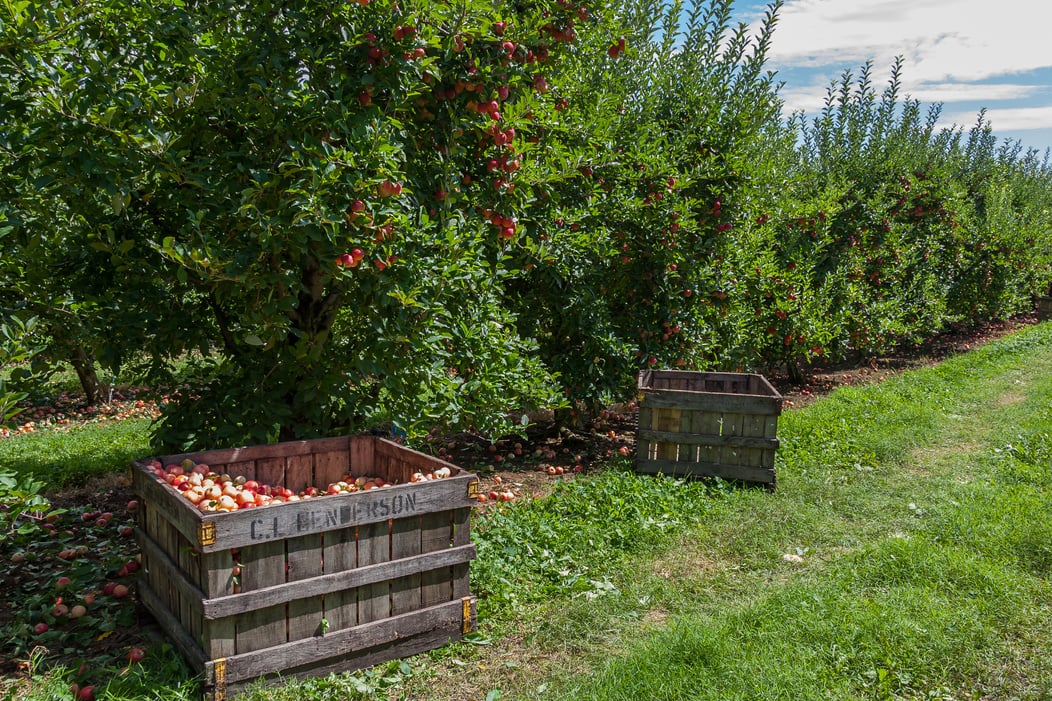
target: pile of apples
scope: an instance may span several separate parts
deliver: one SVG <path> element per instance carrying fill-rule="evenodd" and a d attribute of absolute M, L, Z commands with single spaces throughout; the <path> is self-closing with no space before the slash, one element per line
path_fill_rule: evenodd
<path fill-rule="evenodd" d="M 293 502 L 330 495 L 344 494 L 390 487 L 396 485 L 378 476 L 355 476 L 347 474 L 339 481 L 328 484 L 324 489 L 312 485 L 298 493 L 284 486 L 273 486 L 240 476 L 232 477 L 227 474 L 217 474 L 206 464 L 187 459 L 178 464 L 163 465 L 159 460 L 154 459 L 146 465 L 159 480 L 166 482 L 200 510 L 207 512 L 216 511 L 229 512 L 277 503 Z M 430 472 L 415 472 L 409 481 L 415 483 L 443 479 L 451 476 L 452 472 L 449 467 L 442 467 Z"/>

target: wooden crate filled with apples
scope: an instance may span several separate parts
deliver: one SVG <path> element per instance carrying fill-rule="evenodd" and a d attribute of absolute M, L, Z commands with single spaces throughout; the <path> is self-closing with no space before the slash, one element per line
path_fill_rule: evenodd
<path fill-rule="evenodd" d="M 137 594 L 193 667 L 203 673 L 206 698 L 218 701 L 253 679 L 269 675 L 306 677 L 361 668 L 441 646 L 475 629 L 475 599 L 469 592 L 469 566 L 476 553 L 470 539 L 470 511 L 478 492 L 478 478 L 454 465 L 378 437 L 365 435 L 266 445 L 142 459 L 132 464 L 133 484 L 140 501 L 137 532 L 143 557 Z"/>

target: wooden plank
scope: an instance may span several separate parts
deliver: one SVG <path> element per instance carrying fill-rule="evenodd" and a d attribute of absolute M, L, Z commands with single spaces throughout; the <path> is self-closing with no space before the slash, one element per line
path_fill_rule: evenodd
<path fill-rule="evenodd" d="M 306 455 L 304 456 L 290 456 L 286 461 L 284 486 L 298 494 L 301 493 L 309 487 L 313 485 L 313 474 L 314 470 L 313 455 Z"/>
<path fill-rule="evenodd" d="M 178 542 L 178 568 L 197 589 L 193 595 L 181 590 L 176 593 L 179 603 L 179 619 L 187 630 L 195 639 L 199 639 L 202 631 L 200 584 L 201 580 L 200 561 L 198 554 L 194 552 L 192 545 L 178 531 L 173 528 L 173 532 Z"/>
<path fill-rule="evenodd" d="M 374 449 L 376 454 L 414 464 L 419 467 L 432 470 L 441 467 L 448 467 L 454 475 L 465 472 L 455 465 L 441 459 L 401 445 L 387 439 L 375 438 Z"/>
<path fill-rule="evenodd" d="M 730 435 L 716 435 L 709 433 L 690 433 L 666 431 L 640 430 L 637 436 L 646 440 L 665 441 L 677 441 L 681 444 L 692 445 L 719 446 L 730 446 L 747 448 L 776 449 L 780 443 L 777 438 Z"/>
<path fill-rule="evenodd" d="M 427 553 L 449 551 L 452 545 L 454 536 L 453 528 L 452 511 L 445 511 L 425 515 L 421 520 L 420 531 L 420 539 L 422 551 Z M 421 581 L 421 606 L 428 606 L 452 599 L 452 571 L 449 567 L 429 571 L 423 574 Z"/>
<path fill-rule="evenodd" d="M 743 423 L 745 416 L 741 414 L 728 412 L 723 415 L 722 435 L 734 441 L 740 440 L 743 433 Z M 721 447 L 720 463 L 727 465 L 744 465 L 742 458 L 742 447 L 735 442 L 731 442 Z"/>
<path fill-rule="evenodd" d="M 268 456 L 259 458 L 256 462 L 256 471 L 257 479 L 260 483 L 272 486 L 284 486 L 285 482 L 285 471 L 286 459 L 282 456 Z M 223 546 L 224 548 L 239 547 L 244 543 L 228 542 Z M 233 514 L 225 514 L 223 516 L 228 516 Z M 243 512 L 232 512 L 235 514 Z"/>
<path fill-rule="evenodd" d="M 642 459 L 654 459 L 656 455 L 656 446 L 654 442 L 644 438 L 642 439 L 637 439 L 637 451 L 636 449 L 637 460 Z M 638 418 L 637 423 L 640 430 L 653 428 L 653 410 L 648 406 L 638 405 Z"/>
<path fill-rule="evenodd" d="M 180 594 L 189 601 L 195 601 L 199 603 L 204 600 L 204 594 L 193 581 L 189 579 L 179 564 L 165 552 L 163 548 L 147 535 L 143 533 L 139 538 L 140 550 L 149 566 L 144 568 L 147 574 L 148 583 L 155 592 L 166 592 L 173 591 Z M 181 613 L 181 609 L 169 609 L 176 617 Z M 167 600 L 167 595 L 158 595 L 163 600 Z M 200 612 L 200 604 L 197 611 Z"/>
<path fill-rule="evenodd" d="M 757 437 L 761 440 L 770 440 L 765 437 L 766 420 L 771 417 L 752 414 L 743 417 L 742 426 L 742 433 L 744 437 Z M 758 445 L 742 444 L 742 464 L 754 466 L 764 466 L 764 456 L 771 445 Z"/>
<path fill-rule="evenodd" d="M 475 501 L 468 497 L 468 485 L 477 478 L 471 473 L 463 472 L 456 476 L 424 483 L 407 484 L 373 490 L 270 505 L 253 509 L 210 515 L 203 520 L 215 523 L 215 542 L 201 547 L 205 551 L 225 549 L 314 533 L 319 533 L 423 513 L 472 506 Z M 265 469 L 261 460 L 260 469 Z"/>
<path fill-rule="evenodd" d="M 168 610 L 149 584 L 144 578 L 140 578 L 137 590 L 137 599 L 153 616 L 175 646 L 194 669 L 201 670 L 207 659 L 204 653 L 193 638 L 186 632 L 175 618 Z"/>
<path fill-rule="evenodd" d="M 178 561 L 178 554 L 180 542 L 180 532 L 169 522 L 165 521 L 162 525 L 162 539 L 158 543 L 173 563 Z M 161 584 L 163 588 L 159 592 L 162 596 L 162 600 L 166 602 L 168 608 L 177 618 L 180 614 L 179 591 L 173 586 Z M 178 570 L 177 564 L 173 569 Z"/>
<path fill-rule="evenodd" d="M 325 593 L 391 581 L 399 577 L 467 564 L 477 556 L 475 545 L 469 542 L 455 547 L 448 547 L 414 556 L 330 573 L 296 583 L 293 587 L 283 583 L 237 594 L 203 601 L 203 613 L 206 619 L 215 619 L 238 615 L 262 608 L 271 607 L 305 597 L 319 596 Z M 330 630 L 337 627 L 330 619 Z"/>
<path fill-rule="evenodd" d="M 453 531 L 453 550 L 468 547 L 474 547 L 471 540 L 470 525 L 470 517 L 473 509 L 457 509 L 452 511 Z M 452 596 L 455 600 L 470 596 L 470 580 L 469 576 L 470 562 L 466 560 L 452 565 L 451 571 L 452 579 Z"/>
<path fill-rule="evenodd" d="M 376 439 L 370 436 L 352 436 L 349 441 L 348 447 L 349 465 L 348 470 L 351 474 L 358 475 L 362 475 L 366 474 L 373 469 L 374 457 L 374 450 L 376 443 Z"/>
<path fill-rule="evenodd" d="M 159 591 L 164 584 L 164 573 L 162 568 L 156 564 L 154 558 L 156 553 L 164 551 L 156 543 L 156 539 L 160 538 L 162 518 L 154 502 L 142 500 L 140 505 L 144 527 L 144 531 L 139 537 L 140 548 L 143 555 L 142 571 L 146 573 L 148 583 L 154 591 Z M 154 547 L 148 548 L 144 546 L 144 540 L 149 540 Z"/>
<path fill-rule="evenodd" d="M 233 595 L 240 587 L 239 576 L 235 576 L 235 561 L 230 551 L 219 551 L 212 553 L 203 553 L 199 555 L 206 578 L 204 585 L 205 596 L 209 598 Z M 214 620 L 209 620 L 204 614 L 204 601 L 202 601 L 202 630 L 200 638 L 201 646 L 212 660 L 236 654 L 236 621 L 233 617 Z"/>
<path fill-rule="evenodd" d="M 681 416 L 681 410 L 677 408 L 665 408 L 654 410 L 654 427 L 657 433 L 670 434 L 674 435 L 680 426 Z M 655 459 L 674 461 L 678 459 L 678 447 L 674 438 L 670 441 L 657 441 Z"/>
<path fill-rule="evenodd" d="M 276 672 L 290 670 L 338 657 L 343 657 L 352 652 L 363 651 L 398 640 L 440 629 L 450 632 L 451 638 L 455 637 L 454 630 L 462 631 L 464 626 L 463 603 L 458 600 L 347 629 L 305 639 L 277 645 L 267 649 L 234 655 L 225 660 L 226 682 L 230 684 Z M 205 679 L 206 684 L 213 680 Z"/>
<path fill-rule="evenodd" d="M 278 605 L 246 612 L 237 618 L 236 647 L 238 654 L 268 648 L 286 641 L 286 604 Z M 285 583 L 285 541 L 272 541 L 241 549 L 241 584 L 243 593 Z"/>
<path fill-rule="evenodd" d="M 322 534 L 323 544 L 323 566 L 325 577 L 318 580 L 327 590 L 323 595 L 324 611 L 330 630 L 339 630 L 357 625 L 357 591 L 353 588 L 356 584 L 345 579 L 336 579 L 348 573 L 361 574 L 362 570 L 354 571 L 357 566 L 357 548 L 356 529 L 352 527 Z"/>
<path fill-rule="evenodd" d="M 716 464 L 700 462 L 694 463 L 682 463 L 671 461 L 660 461 L 640 461 L 636 466 L 636 471 L 645 474 L 662 474 L 670 476 L 677 476 L 718 477 L 728 480 L 737 480 L 750 482 L 769 483 L 773 482 L 775 478 L 775 473 L 773 469 L 736 465 Z"/>
<path fill-rule="evenodd" d="M 442 626 L 407 638 L 399 637 L 388 643 L 361 651 L 353 651 L 324 659 L 312 664 L 270 675 L 225 684 L 223 691 L 217 695 L 214 687 L 205 687 L 205 700 L 218 701 L 234 697 L 261 678 L 278 685 L 290 678 L 316 678 L 364 669 L 395 660 L 414 656 L 446 645 L 463 637 L 460 627 L 454 621 Z M 208 663 L 206 669 L 215 666 Z M 214 674 L 210 669 L 208 675 Z"/>
<path fill-rule="evenodd" d="M 312 534 L 305 536 L 289 539 L 286 544 L 288 574 L 286 588 L 296 591 L 299 587 L 299 582 L 312 579 L 323 574 L 323 535 Z M 323 594 L 309 596 L 301 596 L 288 602 L 288 640 L 302 639 L 323 632 L 323 627 L 321 622 L 324 617 Z"/>
<path fill-rule="evenodd" d="M 349 456 L 347 450 L 323 452 L 315 454 L 314 465 L 314 485 L 324 492 L 328 485 L 342 480 L 349 472 Z"/>
<path fill-rule="evenodd" d="M 393 563 L 421 554 L 421 517 L 418 516 L 393 520 L 391 524 L 391 559 Z M 398 615 L 421 608 L 421 575 L 417 572 L 391 579 L 391 615 Z"/>
<path fill-rule="evenodd" d="M 688 383 L 705 382 L 718 384 L 726 387 L 732 384 L 754 388 L 758 393 L 777 393 L 762 374 L 751 373 L 704 372 L 685 370 L 647 370 L 639 373 L 637 380 L 637 389 L 644 390 L 655 387 L 656 382 L 669 382 L 688 387 Z"/>
<path fill-rule="evenodd" d="M 677 459 L 681 462 L 692 462 L 697 460 L 697 446 L 689 441 L 691 430 L 693 423 L 695 411 L 691 410 L 681 410 L 679 424 L 676 428 Z"/>
<path fill-rule="evenodd" d="M 159 479 L 142 467 L 133 468 L 133 479 L 136 493 L 141 502 L 152 505 L 158 516 L 163 513 L 163 519 L 171 522 L 190 542 L 198 543 L 199 526 L 202 521 L 202 514 L 196 507 L 176 492 L 170 485 Z M 158 532 L 152 532 L 151 536 L 156 540 L 160 537 Z"/>
<path fill-rule="evenodd" d="M 358 559 L 359 567 L 390 562 L 390 524 L 386 521 L 358 526 Z M 358 592 L 358 615 L 359 625 L 390 617 L 390 581 L 386 579 L 359 587 Z"/>
<path fill-rule="evenodd" d="M 164 465 L 181 462 L 188 458 L 197 462 L 203 462 L 210 465 L 223 465 L 244 461 L 257 461 L 261 459 L 282 459 L 297 455 L 308 455 L 317 452 L 346 449 L 348 439 L 344 437 L 318 439 L 249 446 L 155 457 Z"/>
<path fill-rule="evenodd" d="M 747 395 L 683 392 L 668 390 L 655 390 L 646 393 L 640 402 L 640 406 L 646 406 L 655 409 L 695 409 L 755 414 L 776 415 L 781 414 L 781 400 L 767 397 Z"/>

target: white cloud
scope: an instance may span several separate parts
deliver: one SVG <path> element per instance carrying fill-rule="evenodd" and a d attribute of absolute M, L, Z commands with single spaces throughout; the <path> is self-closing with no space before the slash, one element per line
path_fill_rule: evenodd
<path fill-rule="evenodd" d="M 843 68 L 873 59 L 875 66 L 888 65 L 899 54 L 907 60 L 907 78 L 910 82 L 945 81 L 974 81 L 996 76 L 1022 72 L 1052 65 L 1052 53 L 1048 49 L 1048 24 L 1036 15 L 1047 15 L 1034 0 L 920 0 L 788 0 L 781 9 L 770 56 L 773 63 L 785 66 L 815 66 L 835 62 Z"/>
<path fill-rule="evenodd" d="M 995 133 L 1004 132 L 1015 132 L 1046 129 L 1052 124 L 1052 105 L 1028 108 L 1000 108 L 988 109 L 985 116 L 986 121 L 989 122 Z M 970 128 L 976 121 L 977 113 L 958 112 L 953 114 L 944 114 L 940 120 L 938 127 L 947 127 L 954 125 Z"/>
<path fill-rule="evenodd" d="M 1024 99 L 1035 95 L 1043 89 L 1039 86 L 1007 83 L 1003 84 L 940 83 L 914 86 L 912 90 L 903 91 L 899 99 L 915 99 L 925 103 L 942 103 L 969 102 L 987 105 L 996 101 Z M 801 110 L 811 112 L 821 107 L 827 95 L 829 84 L 827 80 L 803 86 L 786 86 L 779 93 L 784 102 L 785 112 L 789 113 Z M 874 88 L 879 94 L 886 85 L 877 75 Z M 854 71 L 856 78 L 858 72 Z"/>
<path fill-rule="evenodd" d="M 910 93 L 910 97 L 925 102 L 940 102 L 944 103 L 965 102 L 987 102 L 1024 99 L 1038 94 L 1042 88 L 1034 85 L 1004 83 L 1000 84 L 946 83 L 931 83 L 915 87 Z"/>

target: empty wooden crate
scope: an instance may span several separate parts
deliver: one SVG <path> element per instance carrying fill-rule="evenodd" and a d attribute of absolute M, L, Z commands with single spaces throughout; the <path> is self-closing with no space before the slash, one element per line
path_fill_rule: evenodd
<path fill-rule="evenodd" d="M 754 374 L 654 370 L 641 372 L 638 378 L 639 417 L 635 466 L 636 472 L 697 477 L 718 477 L 729 480 L 761 483 L 773 490 L 776 481 L 774 463 L 778 440 L 776 436 L 778 417 L 781 411 L 782 397 L 763 376 Z"/>
<path fill-rule="evenodd" d="M 1037 318 L 1040 321 L 1048 320 L 1052 319 L 1052 296 L 1038 296 L 1035 301 L 1035 310 Z"/>
<path fill-rule="evenodd" d="M 435 648 L 475 630 L 475 599 L 469 592 L 469 564 L 476 552 L 470 540 L 469 515 L 477 492 L 478 478 L 452 465 L 375 436 L 352 436 L 143 459 L 132 465 L 134 487 L 141 501 L 138 534 L 143 558 L 138 596 L 193 667 L 202 673 L 206 698 L 219 701 L 253 679 L 269 675 L 305 677 L 361 668 Z M 157 474 L 155 465 L 179 464 L 208 464 L 208 470 L 301 492 L 344 480 L 346 474 L 378 477 L 397 485 L 224 512 L 201 510 Z M 446 478 L 412 483 L 414 473 L 450 470 Z"/>

